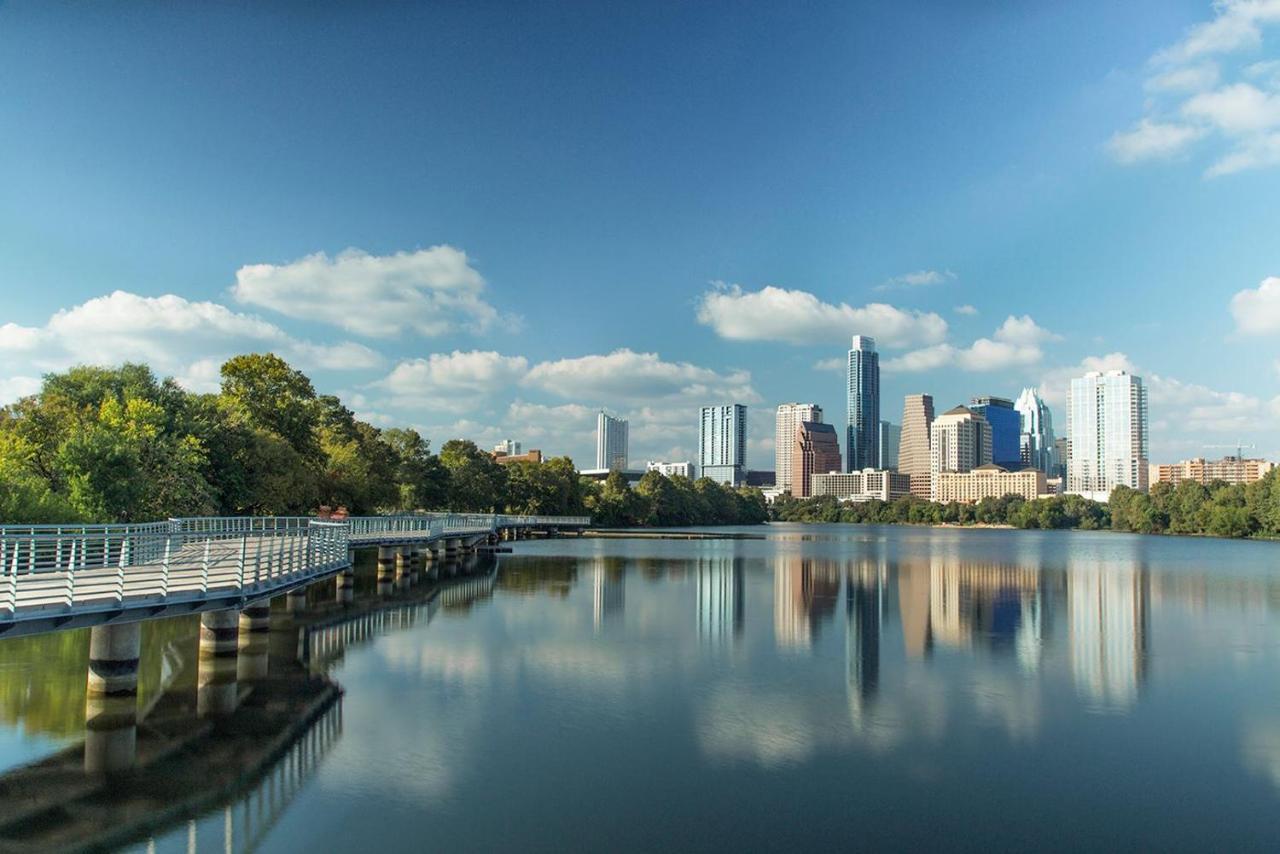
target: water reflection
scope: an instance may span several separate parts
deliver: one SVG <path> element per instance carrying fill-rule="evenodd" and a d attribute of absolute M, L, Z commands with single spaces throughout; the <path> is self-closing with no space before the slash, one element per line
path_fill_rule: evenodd
<path fill-rule="evenodd" d="M 840 566 L 836 561 L 815 559 L 788 555 L 776 559 L 774 569 L 774 628 L 776 645 L 780 650 L 801 651 L 810 649 L 823 624 L 834 615 L 840 587 Z"/>
<path fill-rule="evenodd" d="M 707 646 L 718 648 L 741 640 L 744 626 L 744 585 L 742 561 L 730 555 L 717 555 L 697 558 L 697 623 L 699 639 Z"/>

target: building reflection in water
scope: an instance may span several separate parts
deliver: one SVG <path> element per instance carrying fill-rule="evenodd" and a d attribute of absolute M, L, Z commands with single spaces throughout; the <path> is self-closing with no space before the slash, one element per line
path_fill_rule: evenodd
<path fill-rule="evenodd" d="M 787 650 L 806 650 L 810 648 L 824 621 L 833 617 L 839 593 L 840 575 L 838 565 L 832 560 L 804 558 L 797 556 L 782 556 L 775 563 L 774 612 L 775 641 L 777 648 Z"/>
<path fill-rule="evenodd" d="M 699 637 L 703 643 L 713 646 L 720 646 L 730 641 L 736 642 L 742 636 L 744 615 L 743 569 L 740 560 L 727 555 L 719 556 L 699 557 L 697 564 L 697 621 Z"/>
<path fill-rule="evenodd" d="M 882 563 L 866 561 L 849 568 L 846 578 L 847 655 L 846 660 L 847 681 L 850 703 L 860 709 L 873 701 L 879 688 L 880 676 L 882 623 L 885 610 L 885 584 L 886 568 Z"/>
<path fill-rule="evenodd" d="M 610 566 L 608 561 L 602 558 L 594 558 L 592 567 L 593 583 L 593 620 L 595 629 L 598 634 L 606 623 L 620 621 L 625 607 L 625 570 L 619 566 Z"/>
<path fill-rule="evenodd" d="M 1041 658 L 1046 627 L 1045 589 L 1041 570 L 1022 566 L 963 560 L 944 555 L 934 557 L 929 567 L 927 618 L 922 619 L 920 611 L 924 598 L 923 585 L 918 568 L 903 569 L 908 577 L 900 577 L 904 630 L 908 654 L 919 654 L 936 644 L 954 648 L 982 647 L 998 653 L 1016 652 L 1019 661 L 1028 670 L 1037 670 Z"/>
<path fill-rule="evenodd" d="M 1116 565 L 1073 563 L 1068 574 L 1068 619 L 1070 630 L 1070 657 L 1073 676 L 1078 690 L 1101 707 L 1118 711 L 1125 710 L 1135 702 L 1146 676 L 1148 657 L 1150 581 L 1147 570 L 1133 563 Z"/>

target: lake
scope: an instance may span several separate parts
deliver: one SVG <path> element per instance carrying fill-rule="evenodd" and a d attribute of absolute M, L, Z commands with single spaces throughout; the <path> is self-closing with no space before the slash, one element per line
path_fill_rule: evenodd
<path fill-rule="evenodd" d="M 335 606 L 330 582 L 313 589 L 310 621 L 282 618 L 272 632 L 270 670 L 239 680 L 239 709 L 211 723 L 198 697 L 206 680 L 195 672 L 196 618 L 158 621 L 145 626 L 137 749 L 162 764 L 112 783 L 110 796 L 79 792 L 87 634 L 83 631 L 0 641 L 0 793 L 35 792 L 74 806 L 0 827 L 0 844 L 70 844 L 72 828 L 114 824 L 137 850 L 757 850 L 828 848 L 980 850 L 1143 847 L 1162 850 L 1277 849 L 1280 829 L 1280 544 L 1097 533 L 776 524 L 751 530 L 766 539 L 701 541 L 562 539 L 514 543 L 514 553 L 474 560 L 453 580 L 390 593 L 377 591 L 369 556 L 362 552 L 355 605 Z"/>

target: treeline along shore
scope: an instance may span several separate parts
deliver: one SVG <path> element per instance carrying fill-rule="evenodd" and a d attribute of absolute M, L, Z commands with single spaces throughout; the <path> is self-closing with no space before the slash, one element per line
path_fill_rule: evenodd
<path fill-rule="evenodd" d="M 310 379 L 274 354 L 246 354 L 223 363 L 217 393 L 193 394 L 171 379 L 159 380 L 146 365 L 83 366 L 45 376 L 40 391 L 0 410 L 0 524 L 131 522 L 200 515 L 308 515 L 323 505 L 347 507 L 353 515 L 439 510 L 590 516 L 604 526 L 749 524 L 767 521 L 766 505 L 758 490 L 734 490 L 706 480 L 683 482 L 650 472 L 633 488 L 619 474 L 602 483 L 581 478 L 569 457 L 501 465 L 471 441 L 452 439 L 433 450 L 430 441 L 412 429 L 380 429 L 359 419 L 337 397 L 317 394 Z"/>

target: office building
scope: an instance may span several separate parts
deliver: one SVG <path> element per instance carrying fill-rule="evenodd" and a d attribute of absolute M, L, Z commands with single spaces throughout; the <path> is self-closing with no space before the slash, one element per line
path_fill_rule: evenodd
<path fill-rule="evenodd" d="M 697 478 L 696 465 L 689 461 L 671 462 L 651 461 L 646 463 L 646 471 L 656 471 L 668 477 L 678 476 L 693 479 Z"/>
<path fill-rule="evenodd" d="M 971 398 L 970 410 L 986 419 L 991 426 L 992 436 L 992 460 L 995 464 L 1012 469 L 1021 467 L 1020 444 L 1021 418 L 1012 401 L 1000 397 L 984 396 Z"/>
<path fill-rule="evenodd" d="M 835 429 L 832 425 L 810 422 L 801 422 L 797 428 L 793 445 L 791 495 L 798 497 L 809 497 L 811 493 L 811 478 L 815 474 L 842 470 L 838 438 Z"/>
<path fill-rule="evenodd" d="M 979 502 L 984 498 L 1000 498 L 1006 495 L 1016 495 L 1030 501 L 1050 494 L 1044 472 L 1031 468 L 1010 471 L 996 464 L 986 464 L 964 472 L 942 471 L 937 473 L 934 489 L 936 502 L 944 503 L 957 502 L 970 504 Z"/>
<path fill-rule="evenodd" d="M 1184 481 L 1191 481 L 1205 485 L 1218 481 L 1234 484 L 1244 484 L 1262 479 L 1276 467 L 1274 463 L 1261 459 L 1245 459 L 1238 456 L 1228 456 L 1219 460 L 1209 461 L 1203 458 L 1185 460 L 1175 464 L 1151 465 L 1150 485 L 1157 483 L 1168 483 L 1175 486 Z"/>
<path fill-rule="evenodd" d="M 795 403 L 788 403 L 777 406 L 775 432 L 775 487 L 785 491 L 790 490 L 791 484 L 791 465 L 797 428 L 801 422 L 823 423 L 823 413 L 821 407 L 815 404 Z"/>
<path fill-rule="evenodd" d="M 1053 429 L 1051 412 L 1036 388 L 1023 388 L 1014 406 L 1020 419 L 1019 458 L 1022 466 L 1039 469 L 1049 477 L 1058 477 L 1057 444 Z"/>
<path fill-rule="evenodd" d="M 613 417 L 600 410 L 597 420 L 597 433 L 596 470 L 626 470 L 628 462 L 628 421 Z"/>
<path fill-rule="evenodd" d="M 776 472 L 769 470 L 754 470 L 748 469 L 745 473 L 745 486 L 766 489 L 772 489 L 776 488 Z"/>
<path fill-rule="evenodd" d="M 899 459 L 902 427 L 891 422 L 882 420 L 879 424 L 879 455 L 881 468 L 897 470 Z"/>
<path fill-rule="evenodd" d="M 992 462 L 991 439 L 991 427 L 986 419 L 964 406 L 957 406 L 934 420 L 931 429 L 930 459 L 931 499 L 937 502 L 939 492 L 938 475 L 943 472 L 965 472 Z"/>
<path fill-rule="evenodd" d="M 496 445 L 493 450 L 493 456 L 518 456 L 522 454 L 521 443 L 511 439 L 506 439 Z"/>
<path fill-rule="evenodd" d="M 746 465 L 746 406 L 738 404 L 701 407 L 700 413 L 699 436 L 699 471 L 701 475 L 723 484 L 738 486 L 744 484 Z"/>
<path fill-rule="evenodd" d="M 1055 451 L 1056 477 L 1065 480 L 1069 465 L 1070 455 L 1070 443 L 1068 437 L 1057 437 L 1054 442 Z"/>
<path fill-rule="evenodd" d="M 1149 481 L 1147 392 L 1141 378 L 1120 370 L 1112 370 L 1104 373 L 1093 371 L 1071 381 L 1068 403 L 1068 433 L 1071 454 L 1067 492 L 1106 502 L 1113 487 L 1121 485 L 1146 492 Z"/>
<path fill-rule="evenodd" d="M 934 404 L 930 394 L 913 394 L 905 396 L 899 450 L 898 471 L 911 477 L 911 494 L 926 500 L 930 498 L 931 442 L 930 432 L 934 416 Z"/>
<path fill-rule="evenodd" d="M 911 494 L 911 476 L 890 470 L 866 469 L 858 472 L 840 472 L 816 473 L 811 476 L 810 487 L 812 496 L 833 496 L 842 501 L 863 502 L 872 500 L 893 501 Z"/>
<path fill-rule="evenodd" d="M 879 456 L 880 388 L 879 364 L 874 338 L 855 334 L 852 339 L 852 347 L 848 352 L 847 375 L 847 396 L 846 467 L 849 471 L 881 467 Z"/>

